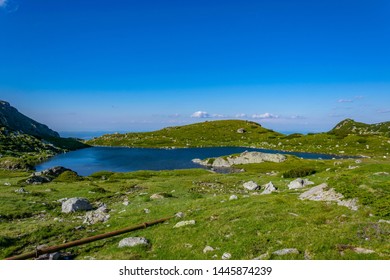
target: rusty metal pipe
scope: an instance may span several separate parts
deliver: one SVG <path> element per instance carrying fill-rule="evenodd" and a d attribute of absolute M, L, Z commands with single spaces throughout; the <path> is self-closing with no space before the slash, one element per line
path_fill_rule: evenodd
<path fill-rule="evenodd" d="M 23 254 L 7 258 L 5 260 L 23 260 L 36 257 L 40 255 L 53 253 L 65 249 L 72 247 L 78 246 L 99 240 L 104 239 L 111 237 L 140 229 L 143 229 L 156 224 L 162 223 L 176 216 L 172 216 L 170 217 L 164 218 L 150 222 L 145 222 L 145 223 L 125 228 L 115 231 L 97 235 L 74 241 L 73 241 L 56 246 L 49 247 L 37 250 L 33 252 Z"/>

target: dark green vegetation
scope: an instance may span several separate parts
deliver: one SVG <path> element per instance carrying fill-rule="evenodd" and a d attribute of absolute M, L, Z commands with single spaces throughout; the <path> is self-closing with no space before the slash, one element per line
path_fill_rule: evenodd
<path fill-rule="evenodd" d="M 354 130 L 352 126 L 343 126 L 339 129 L 336 128 L 328 133 L 324 133 L 304 135 L 300 134 L 284 135 L 262 127 L 258 123 L 236 120 L 226 120 L 200 123 L 178 127 L 171 127 L 152 132 L 119 134 L 106 135 L 86 142 L 91 145 L 139 147 L 156 147 L 160 148 L 183 147 L 202 147 L 225 146 L 241 146 L 290 151 L 309 152 L 342 155 L 358 155 L 382 157 L 388 155 L 390 151 L 390 139 L 386 136 L 390 129 L 385 130 L 386 123 L 380 126 L 383 133 L 379 134 L 360 134 L 358 130 Z M 240 128 L 244 129 L 244 133 L 237 132 Z M 356 123 L 352 121 L 344 121 L 349 124 Z"/>
<path fill-rule="evenodd" d="M 384 171 L 390 169 L 390 162 L 382 160 L 365 159 L 356 163 L 354 159 L 338 160 L 303 160 L 290 156 L 287 161 L 280 163 L 265 163 L 237 166 L 246 170 L 241 173 L 219 174 L 200 169 L 171 171 L 142 171 L 126 173 L 98 172 L 88 177 L 79 177 L 68 170 L 52 182 L 40 185 L 27 185 L 23 183 L 30 173 L 11 171 L 0 171 L 0 258 L 34 250 L 35 246 L 43 244 L 54 245 L 173 215 L 179 211 L 185 214 L 184 220 L 196 220 L 195 225 L 178 228 L 172 228 L 180 219 L 176 218 L 165 223 L 147 229 L 66 250 L 75 255 L 76 259 L 208 259 L 219 258 L 228 251 L 234 259 L 252 259 L 267 253 L 266 259 L 390 259 L 390 224 L 383 220 L 390 221 L 390 175 Z M 359 207 L 357 212 L 333 203 L 298 200 L 299 194 L 306 190 L 290 190 L 286 187 L 292 179 L 283 178 L 282 174 L 297 170 L 311 169 L 317 172 L 307 177 L 317 185 L 324 182 L 348 198 L 357 198 Z M 57 201 L 66 197 L 86 197 L 96 207 L 101 203 L 107 203 L 111 217 L 107 222 L 92 225 L 82 224 L 85 213 L 61 214 L 61 203 Z M 268 195 L 256 195 L 244 189 L 242 183 L 252 180 L 262 185 L 272 181 L 280 192 Z M 118 243 L 123 237 L 144 236 L 152 243 L 149 247 L 118 248 Z M 284 248 L 298 248 L 300 255 L 275 256 L 270 253 Z M 348 248 L 363 248 L 375 251 L 368 254 L 360 254 Z M 204 254 L 203 250 L 208 244 L 217 250 Z M 165 197 L 156 200 L 149 197 L 157 193 Z M 232 194 L 238 195 L 238 200 L 228 200 Z M 23 186 L 26 193 L 14 192 Z"/>

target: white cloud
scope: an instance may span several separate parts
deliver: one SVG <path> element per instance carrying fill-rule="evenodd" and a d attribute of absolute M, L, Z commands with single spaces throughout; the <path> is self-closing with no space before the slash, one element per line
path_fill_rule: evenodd
<path fill-rule="evenodd" d="M 339 98 L 338 103 L 351 103 L 354 101 L 350 99 L 340 99 Z"/>
<path fill-rule="evenodd" d="M 196 111 L 198 112 L 194 112 L 191 116 L 193 118 L 209 118 L 211 117 L 210 114 L 206 113 L 208 112 L 202 111 Z"/>
<path fill-rule="evenodd" d="M 385 114 L 390 113 L 390 110 L 379 110 L 378 113 Z"/>
<path fill-rule="evenodd" d="M 0 0 L 0 7 L 5 7 L 7 3 L 7 0 Z"/>
<path fill-rule="evenodd" d="M 226 116 L 221 114 L 212 114 L 212 117 L 215 118 L 226 118 Z"/>
<path fill-rule="evenodd" d="M 241 113 L 242 114 L 238 114 L 234 117 L 239 118 L 246 118 L 247 116 L 247 114 Z"/>
<path fill-rule="evenodd" d="M 298 115 L 294 115 L 289 118 L 291 119 L 307 119 L 303 116 Z"/>
<path fill-rule="evenodd" d="M 280 117 L 277 115 L 272 114 L 268 113 L 263 113 L 265 114 L 256 114 L 252 115 L 252 118 L 255 119 L 276 119 Z"/>

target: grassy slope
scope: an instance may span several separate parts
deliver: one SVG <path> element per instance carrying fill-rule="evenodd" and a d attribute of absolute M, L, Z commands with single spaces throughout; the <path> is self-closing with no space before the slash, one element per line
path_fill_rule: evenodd
<path fill-rule="evenodd" d="M 107 135 L 88 141 L 88 144 L 94 145 L 115 146 L 144 147 L 158 147 L 162 148 L 169 147 L 194 147 L 227 146 L 248 146 L 260 140 L 265 141 L 282 135 L 262 127 L 256 123 L 247 121 L 227 120 L 225 121 L 216 121 L 199 123 L 177 127 L 169 127 L 158 131 L 141 133 L 132 133 Z M 241 134 L 236 131 L 241 128 L 247 131 Z"/>
<path fill-rule="evenodd" d="M 168 216 L 180 211 L 185 213 L 185 220 L 196 219 L 196 225 L 177 229 L 172 229 L 177 220 L 139 231 L 67 250 L 76 254 L 78 259 L 90 258 L 105 259 L 212 259 L 215 254 L 219 260 L 224 252 L 230 252 L 234 259 L 250 259 L 284 248 L 297 248 L 301 254 L 280 257 L 268 256 L 272 259 L 304 259 L 308 255 L 315 259 L 390 259 L 390 224 L 378 223 L 380 219 L 390 219 L 389 175 L 375 175 L 373 173 L 390 169 L 389 162 L 364 159 L 362 163 L 357 164 L 352 160 L 342 160 L 340 165 L 334 165 L 335 161 L 305 160 L 290 157 L 282 164 L 270 163 L 247 165 L 245 173 L 231 174 L 216 174 L 203 170 L 157 171 L 143 171 L 127 173 L 100 173 L 80 181 L 58 182 L 35 186 L 24 186 L 30 194 L 19 194 L 14 192 L 29 174 L 0 171 L 0 186 L 2 194 L 0 198 L 0 258 L 33 250 L 37 244 L 53 245 L 149 221 Z M 308 178 L 318 184 L 326 182 L 347 195 L 358 197 L 361 207 L 358 211 L 352 211 L 347 208 L 323 202 L 302 201 L 297 198 L 301 190 L 289 191 L 286 184 L 293 179 L 280 178 L 283 172 L 301 166 L 311 166 L 318 172 Z M 110 220 L 106 224 L 83 225 L 82 213 L 61 214 L 61 204 L 55 201 L 63 197 L 86 197 L 96 205 L 104 201 L 112 211 Z M 278 194 L 252 196 L 242 187 L 242 183 L 251 179 L 262 185 L 271 181 L 280 189 Z M 144 236 L 152 242 L 150 247 L 121 249 L 117 247 L 119 240 L 131 236 Z M 360 255 L 350 250 L 341 253 L 338 249 L 340 244 L 373 249 L 375 254 Z M 160 192 L 170 193 L 172 197 L 159 200 L 149 200 L 150 195 Z M 219 249 L 206 255 L 202 251 L 206 245 Z M 231 194 L 239 196 L 238 200 L 228 201 Z M 359 165 L 358 169 L 348 170 L 349 165 Z M 265 175 L 271 171 L 279 172 L 277 176 Z M 130 203 L 127 207 L 122 204 L 126 197 Z M 149 215 L 144 212 L 146 208 L 150 210 Z M 82 224 L 84 228 L 75 230 Z M 382 198 L 381 202 L 376 202 L 378 198 Z M 13 185 L 4 186 L 6 182 Z"/>
<path fill-rule="evenodd" d="M 379 220 L 390 220 L 390 177 L 385 173 L 379 176 L 374 173 L 390 170 L 390 163 L 387 158 L 390 147 L 389 137 L 377 136 L 320 134 L 303 136 L 298 134 L 286 136 L 265 129 L 251 122 L 220 121 L 166 129 L 157 132 L 107 136 L 94 140 L 92 144 L 103 145 L 176 147 L 197 146 L 255 146 L 267 148 L 340 154 L 362 154 L 372 156 L 357 163 L 352 159 L 323 161 L 319 160 L 303 160 L 291 157 L 284 163 L 266 163 L 241 166 L 246 172 L 234 174 L 214 174 L 204 170 L 157 171 L 142 171 L 127 173 L 102 173 L 76 181 L 71 180 L 34 186 L 25 186 L 24 182 L 30 173 L 18 171 L 0 171 L 0 258 L 33 250 L 37 244 L 53 245 L 121 228 L 171 215 L 180 211 L 185 213 L 185 220 L 196 219 L 196 225 L 177 229 L 172 228 L 177 219 L 144 230 L 70 249 L 78 259 L 90 258 L 105 259 L 212 259 L 215 255 L 218 260 L 225 251 L 231 253 L 234 259 L 251 259 L 279 249 L 295 247 L 300 251 L 300 255 L 268 256 L 272 259 L 303 259 L 308 256 L 315 259 L 390 259 L 390 225 Z M 284 179 L 280 175 L 289 170 L 303 167 L 314 168 L 317 172 L 308 178 L 318 184 L 325 182 L 348 198 L 358 198 L 360 209 L 356 211 L 330 203 L 298 200 L 298 196 L 303 190 L 289 191 L 286 184 L 293 179 Z M 96 205 L 104 201 L 112 211 L 110 220 L 106 224 L 83 225 L 82 213 L 62 214 L 58 199 L 77 196 L 87 198 Z M 279 188 L 279 193 L 263 196 L 252 196 L 243 189 L 242 183 L 251 179 L 262 185 L 271 181 Z M 151 242 L 152 246 L 122 249 L 117 248 L 118 241 L 127 236 L 146 236 Z M 355 253 L 351 250 L 339 251 L 340 244 L 371 249 L 377 253 L 364 255 Z M 159 200 L 149 200 L 150 195 L 159 192 L 170 193 L 172 197 Z M 213 252 L 205 254 L 201 251 L 207 244 L 217 249 Z M 29 193 L 23 195 L 14 191 L 23 186 Z M 240 199 L 229 201 L 230 194 L 236 194 Z M 248 131 L 243 134 L 236 133 L 239 127 Z M 126 197 L 130 203 L 127 207 L 122 204 Z M 277 176 L 266 175 L 272 171 L 278 172 Z M 144 212 L 144 208 L 150 209 L 149 215 Z M 82 224 L 82 229 L 75 229 Z"/>
<path fill-rule="evenodd" d="M 194 147 L 227 146 L 248 146 L 269 149 L 274 149 L 290 151 L 313 152 L 340 155 L 360 155 L 381 157 L 389 155 L 390 149 L 390 139 L 384 136 L 372 135 L 360 135 L 350 134 L 336 135 L 333 133 L 324 133 L 307 135 L 297 134 L 287 136 L 262 127 L 256 123 L 236 120 L 228 120 L 226 121 L 218 121 L 199 123 L 185 126 L 168 128 L 157 131 L 144 133 L 132 133 L 107 135 L 88 141 L 89 145 L 116 146 L 141 147 Z M 236 131 L 240 128 L 244 128 L 246 133 L 241 134 Z"/>

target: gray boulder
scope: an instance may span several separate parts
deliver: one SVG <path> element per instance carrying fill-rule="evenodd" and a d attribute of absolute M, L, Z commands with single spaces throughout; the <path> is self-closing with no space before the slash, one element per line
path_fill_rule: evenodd
<path fill-rule="evenodd" d="M 272 182 L 267 183 L 269 184 L 264 185 L 264 190 L 261 194 L 263 195 L 272 193 L 277 191 L 277 189 Z"/>
<path fill-rule="evenodd" d="M 182 221 L 177 223 L 173 228 L 178 228 L 190 225 L 194 225 L 196 224 L 195 220 L 190 220 L 188 221 Z"/>
<path fill-rule="evenodd" d="M 45 170 L 38 172 L 33 173 L 33 176 L 44 176 L 57 177 L 66 171 L 72 171 L 69 169 L 61 166 L 57 166 L 55 167 L 49 168 Z"/>
<path fill-rule="evenodd" d="M 142 237 L 130 237 L 128 238 L 122 239 L 119 243 L 118 247 L 120 248 L 127 247 L 134 247 L 140 245 L 145 246 L 149 245 L 149 241 L 146 238 Z"/>
<path fill-rule="evenodd" d="M 258 190 L 260 187 L 253 181 L 249 181 L 245 183 L 244 182 L 243 187 L 246 189 L 251 191 Z"/>
<path fill-rule="evenodd" d="M 79 211 L 88 211 L 93 209 L 92 205 L 91 205 L 87 199 L 83 198 L 79 198 L 75 197 L 76 198 L 71 198 L 63 202 L 62 203 L 62 212 L 65 213 L 69 213 Z"/>
<path fill-rule="evenodd" d="M 291 189 L 298 189 L 306 187 L 306 186 L 315 184 L 307 179 L 296 178 L 298 179 L 296 179 L 288 184 L 288 188 Z"/>

